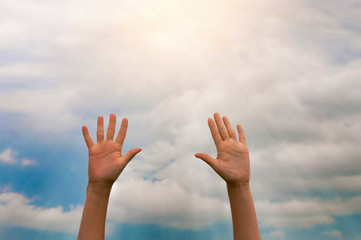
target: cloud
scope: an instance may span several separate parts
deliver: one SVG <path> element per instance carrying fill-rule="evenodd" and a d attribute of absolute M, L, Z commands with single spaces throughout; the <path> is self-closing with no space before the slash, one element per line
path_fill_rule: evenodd
<path fill-rule="evenodd" d="M 11 164 L 9 165 L 19 164 L 24 167 L 29 166 L 36 165 L 37 163 L 36 161 L 28 158 L 17 159 L 17 152 L 10 148 L 8 148 L 6 149 L 0 153 L 0 161 L 4 163 L 5 164 Z"/>
<path fill-rule="evenodd" d="M 100 6 L 95 0 L 62 4 L 46 3 L 35 1 L 20 5 L 14 1 L 0 3 L 1 40 L 0 95 L 0 113 L 5 116 L 16 114 L 17 126 L 11 119 L 6 122 L 9 128 L 35 136 L 54 134 L 53 139 L 70 138 L 79 131 L 79 126 L 86 123 L 94 136 L 96 115 L 108 115 L 111 111 L 131 119 L 125 146 L 138 145 L 144 149 L 138 159 L 134 159 L 121 176 L 112 194 L 110 218 L 117 222 L 156 222 L 162 225 L 190 228 L 208 225 L 215 221 L 229 219 L 228 202 L 224 184 L 210 168 L 192 155 L 197 152 L 216 153 L 206 123 L 207 118 L 217 111 L 230 117 L 233 124 L 241 123 L 244 127 L 251 154 L 252 189 L 262 221 L 266 226 L 308 227 L 335 222 L 334 216 L 359 212 L 350 202 L 359 200 L 353 197 L 360 192 L 360 118 L 361 37 L 359 3 L 331 1 L 326 4 L 321 1 L 230 1 L 225 2 L 169 1 L 126 1 L 122 2 L 106 1 Z M 1 162 L 28 165 L 32 161 L 16 159 L 14 150 L 9 148 L 1 153 Z M 336 212 L 338 200 L 330 201 L 325 199 L 341 197 L 351 209 Z M 312 198 L 313 193 L 324 192 L 323 199 Z M 311 206 L 315 213 L 310 213 L 305 206 Z M 311 195 L 308 200 L 303 195 Z"/>
<path fill-rule="evenodd" d="M 201 197 L 195 194 L 189 194 L 179 186 L 165 181 L 141 181 L 133 180 L 121 185 L 117 183 L 113 188 L 108 210 L 108 218 L 111 222 L 107 224 L 107 234 L 112 234 L 113 223 L 159 224 L 163 226 L 184 229 L 198 229 L 213 224 L 212 219 L 216 218 L 220 221 L 229 221 L 230 217 L 230 211 L 228 203 L 220 201 L 214 198 Z M 36 206 L 31 204 L 31 200 L 20 194 L 11 192 L 4 192 L 0 194 L 0 224 L 3 226 L 13 226 L 37 229 L 40 230 L 49 230 L 61 232 L 76 233 L 79 227 L 82 211 L 82 206 L 71 207 L 70 211 L 64 211 L 62 207 L 46 208 Z M 125 196 L 123 192 L 129 192 Z"/>
<path fill-rule="evenodd" d="M 0 153 L 0 161 L 6 164 L 14 164 L 16 161 L 14 157 L 14 152 L 9 148 L 5 149 L 4 151 Z"/>
<path fill-rule="evenodd" d="M 269 232 L 269 236 L 276 237 L 280 237 L 284 236 L 284 232 L 280 231 L 274 231 L 270 233 Z"/>
<path fill-rule="evenodd" d="M 342 232 L 337 230 L 335 230 L 331 231 L 323 232 L 326 234 L 333 237 L 341 237 L 342 236 Z"/>
<path fill-rule="evenodd" d="M 261 221 L 261 225 L 266 226 L 289 228 L 310 228 L 322 224 L 331 224 L 335 222 L 334 216 L 350 215 L 361 212 L 361 195 L 347 199 L 337 198 L 332 200 L 320 199 L 319 198 L 313 199 L 294 199 L 282 202 L 272 202 L 268 201 L 258 202 L 256 204 L 258 216 Z"/>
<path fill-rule="evenodd" d="M 230 211 L 228 202 L 223 202 L 216 198 L 208 197 L 203 197 L 195 193 L 189 193 L 179 185 L 166 180 L 160 181 L 128 180 L 114 186 L 111 195 L 109 206 L 108 217 L 115 222 L 126 223 L 135 223 L 158 224 L 164 226 L 185 229 L 198 229 L 213 224 L 213 219 L 220 221 L 230 221 Z M 125 191 L 128 194 L 124 195 Z"/>
<path fill-rule="evenodd" d="M 13 226 L 37 229 L 42 230 L 50 230 L 54 231 L 74 233 L 78 231 L 82 211 L 82 207 L 78 206 L 74 207 L 69 211 L 64 211 L 61 207 L 47 208 L 43 208 L 31 205 L 31 200 L 18 193 L 7 192 L 0 194 L 0 224 L 3 226 Z"/>
<path fill-rule="evenodd" d="M 358 193 L 360 190 L 360 185 L 358 179 L 360 178 L 359 157 L 360 151 L 358 142 L 340 143 L 331 141 L 330 143 L 323 142 L 315 143 L 278 143 L 262 149 L 251 152 L 251 157 L 253 176 L 254 192 L 258 197 L 263 198 L 279 199 L 293 193 L 316 192 L 320 190 L 341 194 L 346 193 Z M 267 181 L 267 186 L 263 183 Z"/>
<path fill-rule="evenodd" d="M 261 236 L 263 240 L 264 239 L 284 239 L 285 233 L 283 231 L 277 230 L 275 231 L 274 231 L 264 234 Z"/>
<path fill-rule="evenodd" d="M 26 158 L 24 158 L 23 160 L 22 158 L 21 165 L 22 166 L 27 166 L 36 165 L 37 164 L 36 161 Z"/>

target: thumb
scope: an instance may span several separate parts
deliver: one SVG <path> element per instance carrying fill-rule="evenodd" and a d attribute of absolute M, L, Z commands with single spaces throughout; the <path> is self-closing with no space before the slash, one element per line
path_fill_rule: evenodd
<path fill-rule="evenodd" d="M 129 163 L 135 156 L 137 154 L 143 149 L 139 148 L 135 148 L 130 150 L 123 156 L 123 157 L 126 163 Z"/>
<path fill-rule="evenodd" d="M 204 153 L 196 153 L 195 156 L 196 157 L 203 160 L 205 162 L 214 169 L 214 168 L 216 165 L 216 159 L 215 159 L 209 155 Z"/>

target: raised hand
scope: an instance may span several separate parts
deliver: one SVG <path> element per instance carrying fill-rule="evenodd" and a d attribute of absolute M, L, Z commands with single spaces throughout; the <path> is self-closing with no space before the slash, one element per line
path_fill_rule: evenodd
<path fill-rule="evenodd" d="M 217 151 L 217 158 L 214 158 L 204 153 L 199 153 L 195 154 L 196 157 L 201 159 L 211 166 L 217 173 L 223 179 L 230 185 L 249 184 L 250 172 L 249 153 L 246 145 L 245 136 L 242 127 L 238 123 L 237 128 L 239 136 L 237 140 L 237 134 L 226 116 L 221 119 L 219 113 L 215 113 L 214 118 L 215 122 L 210 118 L 208 119 L 208 123 Z"/>
<path fill-rule="evenodd" d="M 110 114 L 109 123 L 105 140 L 104 136 L 103 117 L 99 115 L 97 125 L 97 142 L 95 145 L 89 134 L 87 127 L 83 125 L 82 129 L 83 135 L 89 151 L 89 162 L 88 166 L 89 184 L 98 184 L 108 186 L 112 186 L 112 185 L 129 162 L 135 155 L 141 151 L 141 148 L 135 148 L 130 150 L 124 155 L 122 155 L 122 148 L 126 134 L 128 123 L 127 118 L 123 118 L 119 132 L 115 140 L 113 140 L 116 122 L 116 114 Z"/>
<path fill-rule="evenodd" d="M 246 145 L 244 132 L 240 124 L 237 125 L 238 139 L 235 131 L 231 125 L 227 117 L 221 118 L 219 114 L 215 112 L 214 117 L 215 122 L 210 118 L 208 119 L 208 123 L 217 151 L 217 158 L 214 158 L 204 153 L 199 153 L 195 154 L 196 157 L 201 159 L 211 166 L 218 174 L 221 177 L 226 181 L 231 210 L 233 227 L 233 236 L 234 240 L 259 240 L 260 238 L 256 214 L 253 200 L 249 185 L 250 175 L 249 153 Z"/>

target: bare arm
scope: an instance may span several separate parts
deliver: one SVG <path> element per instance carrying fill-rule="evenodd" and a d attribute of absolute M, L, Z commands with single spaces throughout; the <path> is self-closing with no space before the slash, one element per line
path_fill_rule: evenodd
<path fill-rule="evenodd" d="M 259 240 L 260 238 L 255 208 L 249 185 L 250 175 L 249 153 L 246 145 L 244 132 L 241 125 L 237 125 L 239 138 L 231 125 L 227 117 L 221 118 L 219 114 L 215 112 L 214 117 L 215 122 L 210 118 L 208 119 L 208 123 L 217 151 L 217 158 L 214 158 L 204 153 L 198 153 L 194 156 L 201 159 L 213 168 L 222 179 L 224 179 L 227 185 L 228 194 L 231 208 L 234 240 Z"/>
<path fill-rule="evenodd" d="M 88 176 L 89 175 L 86 197 L 81 223 L 78 236 L 78 240 L 100 240 L 104 239 L 105 233 L 105 225 L 108 202 L 110 193 L 112 186 L 115 181 L 132 158 L 142 150 L 139 148 L 132 149 L 123 156 L 121 152 L 123 143 L 125 138 L 128 124 L 128 121 L 125 117 L 122 121 L 120 130 L 115 140 L 113 140 L 115 129 L 116 118 L 115 114 L 111 114 L 105 140 L 104 136 L 103 117 L 98 117 L 97 130 L 97 143 L 94 144 L 89 134 L 87 127 L 83 126 L 82 130 L 89 152 Z"/>

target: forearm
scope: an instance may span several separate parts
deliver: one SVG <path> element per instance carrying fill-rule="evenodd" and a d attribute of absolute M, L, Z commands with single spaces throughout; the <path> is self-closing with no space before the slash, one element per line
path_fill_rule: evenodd
<path fill-rule="evenodd" d="M 105 225 L 107 209 L 111 186 L 101 186 L 92 184 L 88 184 L 87 189 L 86 196 L 86 200 L 84 206 L 82 218 L 81 222 L 78 236 L 78 240 L 103 240 L 105 235 Z"/>
<path fill-rule="evenodd" d="M 234 240 L 259 240 L 260 238 L 257 220 L 256 213 L 252 196 L 249 185 L 248 183 L 241 185 L 231 185 L 227 184 L 228 195 L 229 197 L 232 215 L 233 231 Z"/>

